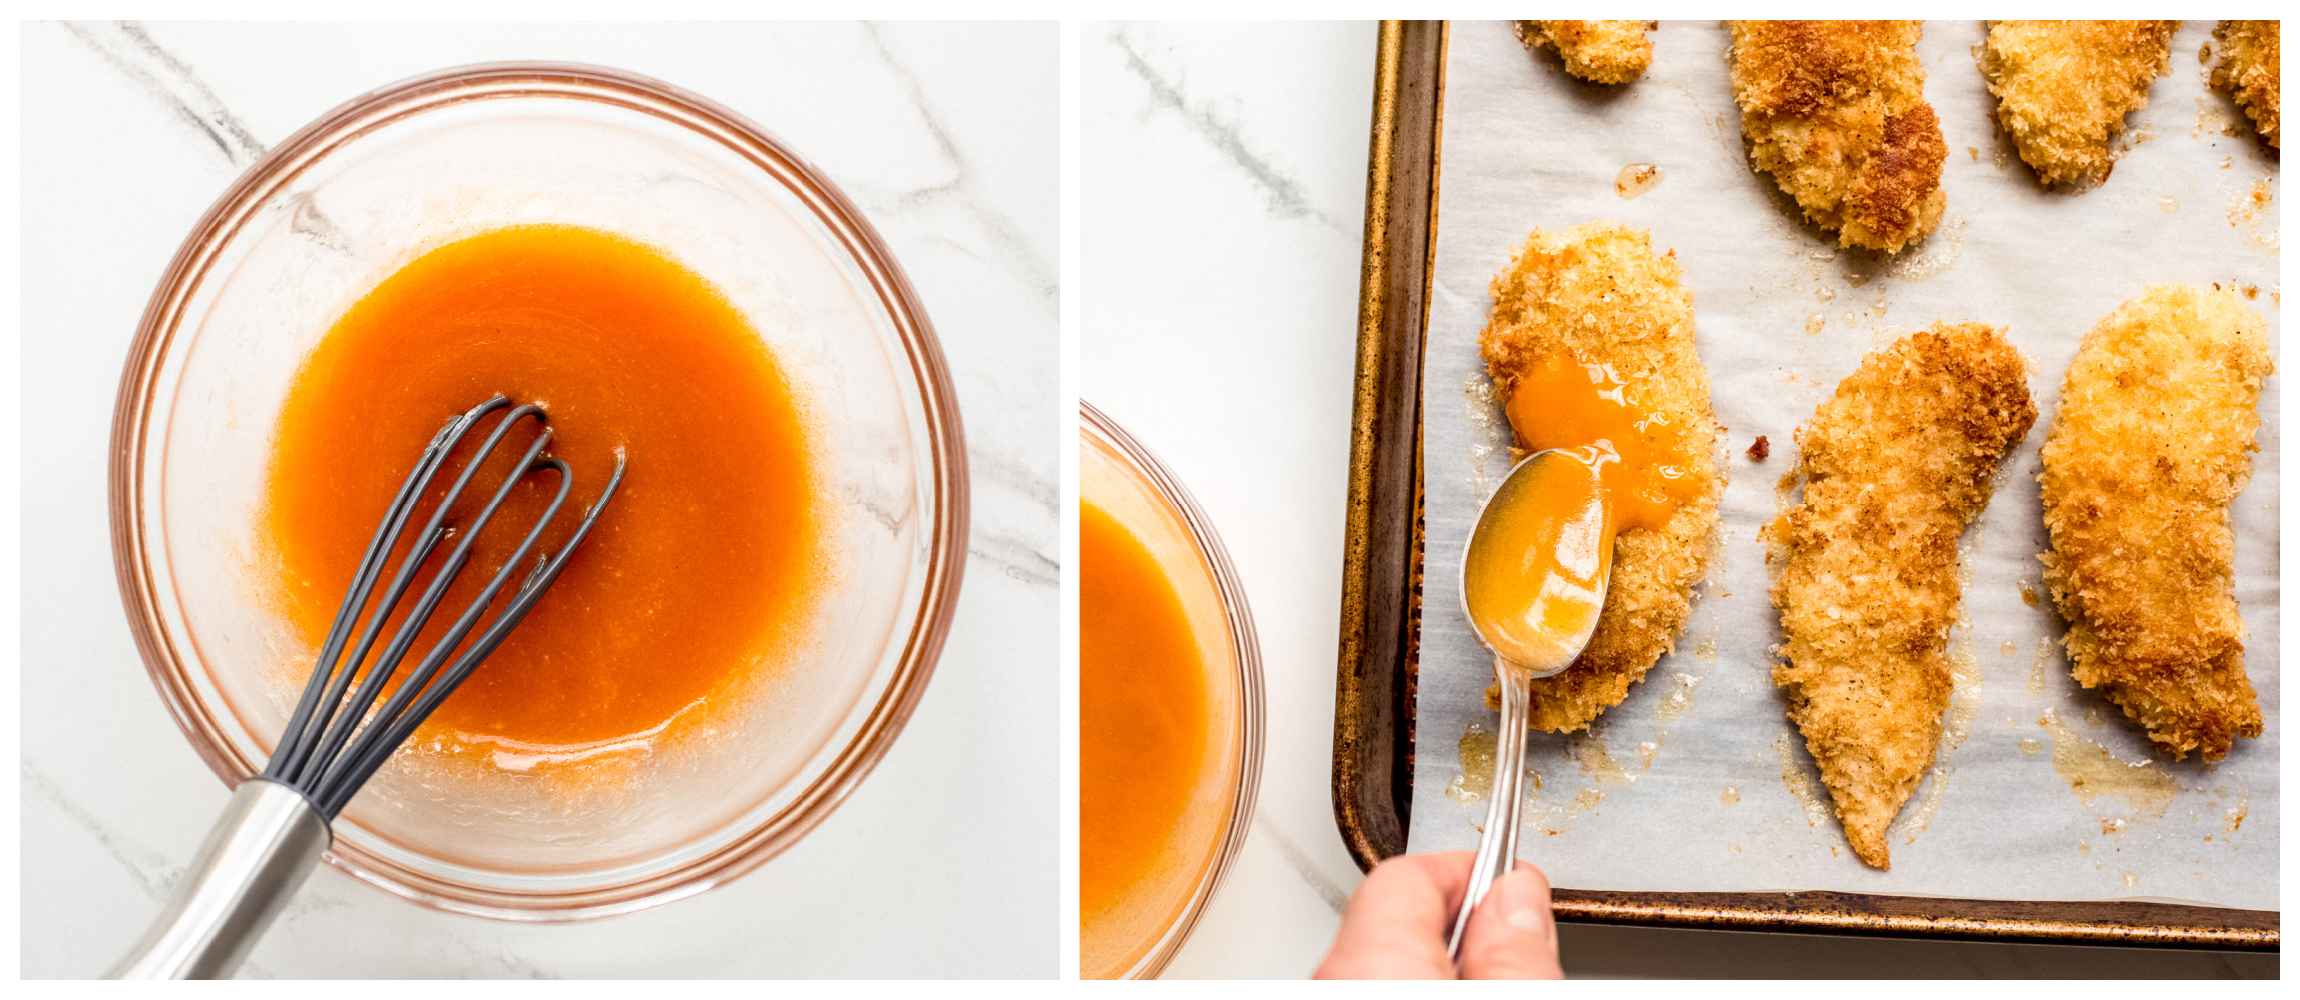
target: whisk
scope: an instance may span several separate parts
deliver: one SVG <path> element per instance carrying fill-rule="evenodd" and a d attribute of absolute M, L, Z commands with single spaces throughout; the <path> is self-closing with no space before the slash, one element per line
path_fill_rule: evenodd
<path fill-rule="evenodd" d="M 241 783 L 199 852 L 174 900 L 138 945 L 110 972 L 110 978 L 212 978 L 230 976 L 332 842 L 331 821 L 386 760 L 507 637 L 542 598 L 611 500 L 625 472 L 620 454 L 614 474 L 573 535 L 556 553 L 540 559 L 490 622 L 465 644 L 511 576 L 524 564 L 572 491 L 573 473 L 564 461 L 543 454 L 553 435 L 540 406 L 519 404 L 503 416 L 468 460 L 376 600 L 376 589 L 403 534 L 458 445 L 488 415 L 513 404 L 499 394 L 451 420 L 434 436 L 384 515 L 362 559 L 277 748 L 262 773 Z M 543 470 L 557 473 L 557 494 L 514 552 L 383 703 L 376 705 L 469 558 L 472 545 L 522 478 Z M 524 455 L 467 527 L 448 525 L 449 512 L 495 449 L 519 422 L 530 417 L 540 429 Z M 390 618 L 440 544 L 453 533 L 461 536 L 371 664 L 361 670 Z M 359 617 L 374 599 L 363 626 Z"/>

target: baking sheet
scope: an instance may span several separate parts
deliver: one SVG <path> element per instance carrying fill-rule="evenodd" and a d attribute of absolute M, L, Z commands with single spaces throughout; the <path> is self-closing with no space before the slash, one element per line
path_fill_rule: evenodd
<path fill-rule="evenodd" d="M 2127 152 L 2104 186 L 2078 194 L 2043 191 L 1990 121 L 1993 104 L 1973 59 L 1984 32 L 1978 22 L 1928 22 L 1920 51 L 1949 148 L 1944 221 L 1930 238 L 1891 261 L 1839 250 L 1797 219 L 1768 179 L 1748 168 L 1728 78 L 1728 34 L 1715 22 L 1663 22 L 1648 75 L 1621 89 L 1584 84 L 1564 74 L 1553 55 L 1526 53 L 1505 21 L 1454 23 L 1447 58 L 1437 233 L 1423 394 L 1426 560 L 1411 851 L 1471 848 L 1485 813 L 1476 766 L 1463 770 L 1463 734 L 1495 725 L 1482 699 L 1492 668 L 1459 611 L 1459 558 L 1478 505 L 1508 470 L 1507 431 L 1475 347 L 1491 303 L 1486 284 L 1530 230 L 1604 219 L 1650 230 L 1656 251 L 1674 251 L 1696 296 L 1697 331 L 1729 462 L 1721 547 L 1679 645 L 1585 736 L 1534 735 L 1521 853 L 1564 887 L 1623 890 L 1736 891 L 1823 890 L 2006 899 L 2157 899 L 2275 910 L 2279 836 L 2278 376 L 2263 393 L 2254 476 L 2235 506 L 2238 599 L 2250 634 L 2245 657 L 2267 724 L 2218 765 L 2158 761 L 2123 712 L 2071 680 L 2035 555 L 2046 548 L 2035 474 L 2062 376 L 2082 336 L 2105 314 L 2152 282 L 2232 283 L 2279 330 L 2277 166 L 2230 102 L 2209 88 L 2199 55 L 2213 22 L 2188 21 L 2174 43 L 2171 70 L 2127 123 Z M 1964 537 L 1964 618 L 1950 645 L 1964 663 L 1937 762 L 1891 829 L 1892 871 L 1871 871 L 1853 856 L 1769 673 L 1779 636 L 1758 528 L 1777 512 L 1776 483 L 1795 463 L 1794 431 L 1870 348 L 1941 318 L 1999 324 L 2031 358 L 2039 422 L 2007 464 L 1987 513 Z M 1637 162 L 1661 166 L 1661 183 L 1634 199 L 1616 194 L 1617 174 Z M 1762 434 L 1772 457 L 1759 463 L 1744 452 Z"/>

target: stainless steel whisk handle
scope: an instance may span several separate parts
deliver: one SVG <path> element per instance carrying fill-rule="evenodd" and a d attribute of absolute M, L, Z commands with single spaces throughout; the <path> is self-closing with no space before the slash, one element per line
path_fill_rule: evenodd
<path fill-rule="evenodd" d="M 1449 954 L 1457 959 L 1469 919 L 1495 880 L 1514 868 L 1522 802 L 1521 788 L 1529 736 L 1530 714 L 1530 679 L 1524 672 L 1496 660 L 1501 705 L 1486 826 L 1482 832 L 1469 881 L 1449 943 Z"/>
<path fill-rule="evenodd" d="M 200 850 L 172 902 L 132 951 L 106 975 L 112 979 L 200 979 L 229 977 L 307 877 L 333 838 L 327 821 L 302 794 L 271 780 L 252 778 L 240 784 Z"/>

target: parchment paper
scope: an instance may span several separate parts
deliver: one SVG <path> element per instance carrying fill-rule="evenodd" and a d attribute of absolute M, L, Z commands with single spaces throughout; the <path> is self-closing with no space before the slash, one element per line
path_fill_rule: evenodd
<path fill-rule="evenodd" d="M 2046 192 L 1992 125 L 1993 102 L 1976 67 L 1977 22 L 1931 22 L 1925 28 L 1926 91 L 1950 144 L 1944 222 L 1929 239 L 1889 262 L 1840 250 L 1796 219 L 1767 178 L 1748 167 L 1728 78 L 1727 34 L 1717 22 L 1663 23 L 1647 77 L 1620 89 L 1584 84 L 1564 74 L 1552 54 L 1525 52 L 1505 22 L 1455 24 L 1448 54 L 1435 271 L 1425 378 L 1426 569 L 1411 850 L 1470 848 L 1486 809 L 1456 750 L 1466 730 L 1496 724 L 1482 702 L 1491 664 L 1459 613 L 1459 557 L 1478 505 L 1507 470 L 1507 433 L 1474 343 L 1491 306 L 1487 284 L 1530 230 L 1604 219 L 1650 230 L 1656 251 L 1674 251 L 1696 296 L 1698 340 L 1729 457 L 1721 549 L 1678 647 L 1585 737 L 1533 735 L 1532 791 L 1520 851 L 1564 887 L 1631 890 L 1830 890 L 2008 899 L 2155 898 L 2276 909 L 2281 722 L 2277 574 L 2280 374 L 2266 385 L 2254 475 L 2234 511 L 2247 667 L 2267 719 L 2264 737 L 2240 742 L 2221 765 L 2159 762 L 2121 710 L 2071 680 L 2035 555 L 2047 548 L 2037 489 L 2038 454 L 2080 337 L 2149 282 L 2235 283 L 2278 331 L 2277 208 L 2271 195 L 2279 169 L 2232 104 L 2207 86 L 2198 55 L 2213 22 L 2188 21 L 2146 108 L 2128 120 L 2127 153 L 2104 186 L 2080 193 Z M 1969 579 L 1951 649 L 1970 654 L 1937 763 L 1893 827 L 1891 872 L 1869 870 L 1852 855 L 1769 673 L 1779 635 L 1758 527 L 1777 512 L 1776 483 L 1795 461 L 1794 431 L 1871 347 L 1939 319 L 1997 323 L 2038 364 L 2030 385 L 2041 414 L 1963 547 Z M 1660 185 L 1632 200 L 1616 195 L 1616 174 L 1633 162 L 1660 165 Z M 1759 434 L 1770 439 L 1770 460 L 1744 454 Z M 2091 779 L 2083 795 L 2062 772 Z"/>

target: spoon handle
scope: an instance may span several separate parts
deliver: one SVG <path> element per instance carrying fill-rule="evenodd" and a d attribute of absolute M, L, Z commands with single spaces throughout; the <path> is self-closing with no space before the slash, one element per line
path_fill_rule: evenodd
<path fill-rule="evenodd" d="M 1530 677 L 1497 658 L 1495 666 L 1500 688 L 1501 709 L 1488 809 L 1474 864 L 1449 945 L 1449 954 L 1457 959 L 1467 923 L 1494 880 L 1514 867 L 1522 799 L 1521 790 L 1530 718 Z"/>

